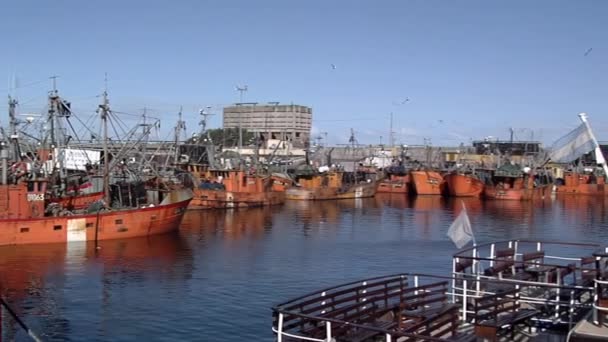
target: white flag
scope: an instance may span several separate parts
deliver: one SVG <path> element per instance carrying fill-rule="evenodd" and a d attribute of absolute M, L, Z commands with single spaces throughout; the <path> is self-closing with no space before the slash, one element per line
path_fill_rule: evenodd
<path fill-rule="evenodd" d="M 474 236 L 470 222 L 466 211 L 463 206 L 463 210 L 461 212 L 451 225 L 448 230 L 447 235 L 453 241 L 457 248 L 461 248 L 466 245 L 469 241 L 474 240 Z"/>
<path fill-rule="evenodd" d="M 590 131 L 583 122 L 581 125 L 558 140 L 553 144 L 549 158 L 554 162 L 559 163 L 568 163 L 573 161 L 598 147 Z"/>

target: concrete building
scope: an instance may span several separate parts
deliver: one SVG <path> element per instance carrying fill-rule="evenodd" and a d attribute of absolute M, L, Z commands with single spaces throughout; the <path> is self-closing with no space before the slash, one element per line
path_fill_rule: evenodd
<path fill-rule="evenodd" d="M 223 128 L 237 128 L 241 127 L 250 132 L 259 133 L 265 141 L 275 140 L 289 141 L 295 147 L 302 147 L 306 145 L 310 139 L 312 120 L 312 108 L 298 105 L 284 105 L 276 103 L 263 104 L 253 103 L 243 103 L 223 108 Z"/>

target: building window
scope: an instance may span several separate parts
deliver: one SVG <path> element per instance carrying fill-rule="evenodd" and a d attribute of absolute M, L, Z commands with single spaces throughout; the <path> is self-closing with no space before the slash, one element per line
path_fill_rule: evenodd
<path fill-rule="evenodd" d="M 123 224 L 123 220 L 121 219 L 117 219 L 116 221 L 115 219 L 115 224 Z"/>
<path fill-rule="evenodd" d="M 62 228 L 62 226 L 60 225 L 54 225 L 53 229 L 56 230 L 61 230 Z"/>
<path fill-rule="evenodd" d="M 29 228 L 27 227 L 22 227 L 21 229 L 20 227 L 20 232 L 23 233 L 29 232 Z"/>
<path fill-rule="evenodd" d="M 94 226 L 94 223 L 92 222 L 87 222 L 86 224 L 86 228 L 90 228 Z"/>

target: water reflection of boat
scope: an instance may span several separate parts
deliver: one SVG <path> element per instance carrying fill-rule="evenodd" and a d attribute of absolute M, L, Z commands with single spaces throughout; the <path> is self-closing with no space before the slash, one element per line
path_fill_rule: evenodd
<path fill-rule="evenodd" d="M 253 238 L 262 236 L 264 232 L 272 228 L 272 219 L 273 209 L 268 207 L 261 208 L 253 208 L 245 210 L 219 211 L 188 211 L 185 215 L 179 231 L 186 234 L 203 236 L 220 235 L 230 239 Z"/>
<path fill-rule="evenodd" d="M 483 200 L 478 197 L 463 197 L 461 198 L 450 198 L 446 199 L 446 206 L 452 209 L 455 216 L 459 215 L 464 206 L 466 208 L 468 215 L 479 213 L 483 210 L 483 206 L 484 204 Z"/>
<path fill-rule="evenodd" d="M 127 239 L 100 241 L 97 249 L 94 242 L 81 242 L 74 244 L 46 244 L 15 246 L 7 246 L 0 248 L 0 279 L 2 279 L 2 294 L 9 294 L 12 300 L 35 297 L 44 291 L 45 277 L 55 274 L 64 274 L 66 265 L 74 266 L 79 264 L 98 263 L 105 269 L 116 267 L 133 271 L 149 271 L 157 274 L 161 271 L 171 273 L 176 272 L 173 266 L 187 254 L 183 253 L 189 250 L 185 242 L 178 234 L 170 233 Z"/>
<path fill-rule="evenodd" d="M 378 193 L 375 197 L 375 202 L 378 207 L 382 207 L 383 206 L 395 208 L 399 209 L 403 209 L 411 207 L 411 203 L 413 202 L 413 199 L 398 193 Z"/>
<path fill-rule="evenodd" d="M 431 211 L 440 210 L 445 206 L 446 199 L 440 196 L 417 196 L 411 200 L 412 208 L 419 210 L 427 211 Z"/>

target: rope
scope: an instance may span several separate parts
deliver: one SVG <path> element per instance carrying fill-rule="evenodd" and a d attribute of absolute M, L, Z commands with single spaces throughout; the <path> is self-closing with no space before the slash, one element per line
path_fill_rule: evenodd
<path fill-rule="evenodd" d="M 42 340 L 30 329 L 27 326 L 16 314 L 12 309 L 6 302 L 4 299 L 0 298 L 0 305 L 4 307 L 18 324 L 22 327 L 33 340 L 37 342 L 41 342 Z"/>

